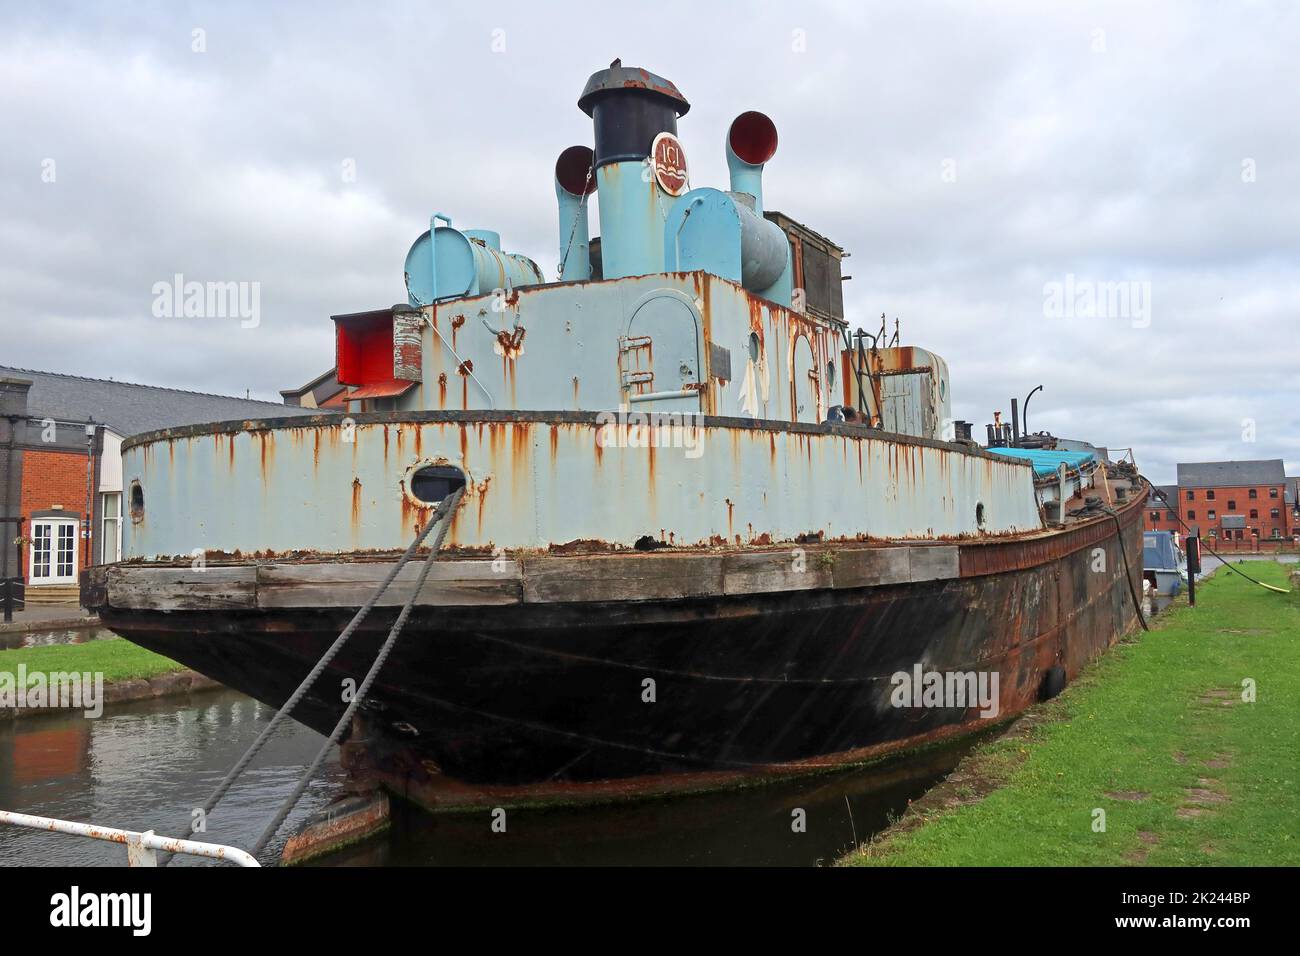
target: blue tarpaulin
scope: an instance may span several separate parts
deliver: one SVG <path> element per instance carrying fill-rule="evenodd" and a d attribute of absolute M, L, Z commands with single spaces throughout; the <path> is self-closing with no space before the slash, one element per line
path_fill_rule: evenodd
<path fill-rule="evenodd" d="M 1088 462 L 1094 459 L 1094 453 L 1083 451 L 1050 450 L 1015 448 L 988 448 L 991 453 L 1003 456 L 1027 461 L 1032 464 L 1036 477 L 1047 477 L 1057 474 L 1060 465 L 1064 463 L 1070 471 L 1075 471 Z"/>

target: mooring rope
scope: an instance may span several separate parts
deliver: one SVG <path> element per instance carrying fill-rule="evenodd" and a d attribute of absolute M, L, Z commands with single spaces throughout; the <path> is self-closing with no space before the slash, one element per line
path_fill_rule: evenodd
<path fill-rule="evenodd" d="M 199 820 L 205 820 L 273 734 L 281 722 L 294 709 L 387 590 L 430 532 L 446 517 L 452 513 L 464 492 L 462 488 L 440 502 L 432 516 L 385 577 L 378 588 L 358 610 L 348 624 L 322 656 L 290 697 L 279 709 L 253 743 L 225 776 L 205 802 L 197 821 L 192 817 L 184 839 L 194 835 Z M 430 553 L 430 561 L 440 547 L 450 521 L 447 521 Z M 170 854 L 159 861 L 159 866 L 166 866 L 171 859 Z M 427 573 L 427 568 L 420 577 L 421 583 Z"/>
<path fill-rule="evenodd" d="M 1281 588 L 1259 581 L 1235 567 L 1225 558 L 1216 551 L 1189 526 L 1183 520 L 1176 505 L 1170 503 L 1166 494 L 1143 476 L 1143 480 L 1147 480 L 1155 497 L 1165 503 L 1166 509 L 1190 535 L 1197 537 L 1200 545 L 1221 561 L 1224 566 L 1255 584 L 1270 591 L 1283 594 L 1290 594 L 1291 590 Z"/>
<path fill-rule="evenodd" d="M 1119 546 L 1123 560 L 1126 580 L 1128 584 L 1131 597 L 1134 602 L 1137 615 L 1142 627 L 1145 631 L 1150 631 L 1148 623 L 1143 613 L 1140 600 L 1138 596 L 1131 572 L 1131 568 L 1127 556 L 1127 551 L 1123 537 L 1123 530 L 1118 513 L 1115 509 L 1103 506 L 1102 510 L 1109 514 L 1115 522 Z"/>
<path fill-rule="evenodd" d="M 445 499 L 429 524 L 439 524 L 438 533 L 422 566 L 413 590 L 402 608 L 375 660 L 345 711 L 322 747 L 291 793 L 282 803 L 275 816 L 251 851 L 255 857 L 262 852 L 295 806 L 332 747 L 339 739 L 366 696 L 387 659 L 403 628 L 433 566 L 451 523 L 448 519 L 464 493 L 463 486 Z"/>

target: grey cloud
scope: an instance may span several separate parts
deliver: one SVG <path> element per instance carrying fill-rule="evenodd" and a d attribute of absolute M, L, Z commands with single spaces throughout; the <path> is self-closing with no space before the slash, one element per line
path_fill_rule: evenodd
<path fill-rule="evenodd" d="M 696 185 L 726 182 L 721 140 L 730 117 L 748 108 L 769 111 L 781 130 L 781 147 L 766 176 L 767 201 L 849 248 L 847 298 L 852 323 L 875 329 L 881 313 L 902 318 L 904 337 L 944 354 L 953 372 L 956 413 L 981 424 L 1039 382 L 1030 423 L 1134 450 L 1152 478 L 1171 482 L 1176 460 L 1282 457 L 1299 472 L 1300 277 L 1300 128 L 1294 122 L 1300 13 L 1290 4 L 865 4 L 765 4 L 739 16 L 723 6 L 683 3 L 611 7 L 598 19 L 583 7 L 506 3 L 468 10 L 437 4 L 44 5 L 0 14 L 0 210 L 0 362 L 262 397 L 309 379 L 333 361 L 328 315 L 401 300 L 401 259 L 434 210 L 502 233 L 505 244 L 555 271 L 551 163 L 561 148 L 591 136 L 575 100 L 587 75 L 617 55 L 674 79 L 694 105 L 680 126 Z M 180 272 L 189 278 L 261 282 L 262 326 L 152 317 L 151 286 Z M 1121 318 L 1070 320 L 1044 315 L 1044 286 L 1072 274 L 1082 280 L 1151 282 L 1151 324 L 1141 329 Z M 40 181 L 42 159 L 56 159 L 57 183 Z M 191 52 L 193 29 L 205 29 L 206 53 Z M 1241 441 L 1243 418 L 1256 422 L 1256 442 Z M 343 161 L 355 160 L 356 182 L 342 180 Z M 955 161 L 956 181 L 940 176 L 946 159 Z"/>

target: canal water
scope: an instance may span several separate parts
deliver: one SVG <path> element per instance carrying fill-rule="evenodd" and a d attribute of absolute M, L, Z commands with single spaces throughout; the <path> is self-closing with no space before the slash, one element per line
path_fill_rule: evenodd
<path fill-rule="evenodd" d="M 973 743 L 968 741 L 890 763 L 729 792 L 594 808 L 508 811 L 504 833 L 494 831 L 489 810 L 434 816 L 396 804 L 390 832 L 323 861 L 324 865 L 824 865 L 878 831 L 951 770 Z M 186 698 L 117 705 L 95 720 L 57 714 L 0 722 L 0 808 L 167 835 L 181 835 L 194 807 L 199 806 L 273 715 L 273 710 L 233 691 L 218 690 Z M 210 818 L 204 840 L 249 848 L 323 741 L 321 736 L 288 720 Z M 124 865 L 125 849 L 118 845 L 0 825 L 0 865 Z M 342 775 L 335 754 L 294 811 L 273 848 L 277 857 L 285 839 L 307 815 L 328 803 Z M 178 857 L 172 865 L 211 865 L 205 861 Z"/>
<path fill-rule="evenodd" d="M 152 829 L 165 836 L 183 836 L 193 808 L 199 807 L 273 715 L 273 710 L 233 691 L 219 690 L 178 698 L 114 705 L 96 719 L 86 719 L 81 713 L 41 715 L 0 721 L 0 808 L 133 830 Z M 288 720 L 209 819 L 206 833 L 195 838 L 244 847 L 251 846 L 324 740 L 320 736 Z M 0 825 L 0 865 L 125 865 L 125 848 L 115 844 Z M 276 854 L 294 825 L 329 799 L 340 771 L 335 761 L 309 789 L 281 833 Z M 171 865 L 212 865 L 196 858 L 177 857 Z"/>

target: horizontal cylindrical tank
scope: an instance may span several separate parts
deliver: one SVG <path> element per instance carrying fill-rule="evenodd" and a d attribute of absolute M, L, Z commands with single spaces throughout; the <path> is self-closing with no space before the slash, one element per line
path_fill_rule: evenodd
<path fill-rule="evenodd" d="M 763 290 L 775 283 L 785 269 L 788 255 L 788 241 L 783 230 L 774 223 L 762 217 L 758 210 L 749 206 L 750 194 L 736 193 L 731 195 L 736 202 L 736 210 L 741 228 L 741 282 L 746 288 L 756 291 Z M 757 203 L 757 197 L 751 201 Z"/>
<path fill-rule="evenodd" d="M 749 194 L 727 193 L 711 188 L 699 188 L 691 191 L 677 201 L 669 212 L 664 233 L 664 250 L 666 269 L 686 271 L 702 270 L 728 279 L 783 305 L 789 305 L 788 282 L 776 288 L 789 271 L 790 256 L 788 242 L 782 229 L 755 212 L 751 205 L 754 201 Z"/>
<path fill-rule="evenodd" d="M 488 230 L 456 230 L 445 217 L 435 216 L 430 229 L 419 237 L 408 252 L 405 263 L 405 276 L 410 304 L 417 306 L 426 305 L 436 300 L 452 297 L 486 294 L 496 289 L 518 288 L 545 282 L 540 268 L 526 256 L 501 252 L 499 234 Z M 435 221 L 441 217 L 449 224 L 439 227 Z"/>

